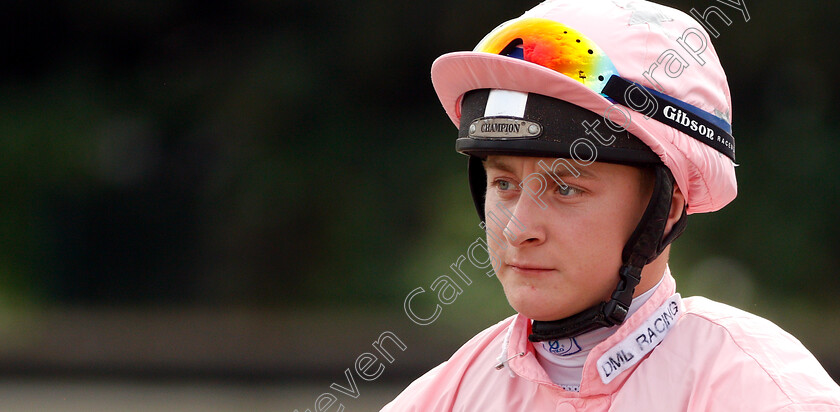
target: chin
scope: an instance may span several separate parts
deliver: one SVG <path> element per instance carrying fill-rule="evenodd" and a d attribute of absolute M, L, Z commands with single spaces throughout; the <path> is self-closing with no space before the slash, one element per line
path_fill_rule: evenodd
<path fill-rule="evenodd" d="M 533 320 L 546 321 L 551 321 L 565 318 L 576 314 L 597 303 L 597 300 L 590 302 L 582 300 L 578 294 L 572 293 L 565 293 L 555 290 L 550 292 L 531 289 L 527 286 L 522 288 L 516 288 L 510 291 L 506 291 L 506 296 L 510 305 L 515 311 L 528 318 Z"/>
<path fill-rule="evenodd" d="M 571 313 L 567 314 L 563 311 L 556 310 L 552 310 L 549 308 L 562 306 L 562 304 L 555 302 L 548 302 L 536 299 L 512 299 L 508 298 L 509 302 L 513 309 L 520 314 L 532 320 L 549 321 L 561 319 L 570 316 Z"/>

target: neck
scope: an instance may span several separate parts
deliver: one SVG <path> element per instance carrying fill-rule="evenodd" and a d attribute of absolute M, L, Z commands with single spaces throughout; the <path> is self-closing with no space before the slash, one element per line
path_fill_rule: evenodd
<path fill-rule="evenodd" d="M 634 299 L 650 290 L 660 284 L 666 270 L 670 252 L 670 245 L 668 245 L 658 257 L 652 262 L 644 266 L 641 273 L 641 279 L 634 293 Z"/>
<path fill-rule="evenodd" d="M 532 343 L 537 354 L 537 359 L 552 381 L 567 390 L 572 391 L 578 391 L 581 379 L 583 367 L 590 351 L 596 346 L 615 333 L 619 326 L 614 326 L 607 328 L 600 328 L 575 337 L 553 340 Z M 663 276 L 659 275 L 659 281 L 646 291 L 634 298 L 629 310 L 628 318 L 634 314 L 653 294 L 661 282 Z"/>

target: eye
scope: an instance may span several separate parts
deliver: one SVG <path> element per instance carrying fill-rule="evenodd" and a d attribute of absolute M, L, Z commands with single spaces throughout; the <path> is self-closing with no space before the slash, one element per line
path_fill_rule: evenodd
<path fill-rule="evenodd" d="M 565 190 L 563 187 L 559 186 L 557 188 L 557 193 L 564 197 L 570 197 L 579 195 L 583 193 L 582 190 L 576 188 L 568 185 L 567 184 Z"/>
<path fill-rule="evenodd" d="M 490 185 L 499 191 L 505 192 L 515 190 L 516 188 L 514 184 L 511 181 L 499 178 L 492 181 Z"/>

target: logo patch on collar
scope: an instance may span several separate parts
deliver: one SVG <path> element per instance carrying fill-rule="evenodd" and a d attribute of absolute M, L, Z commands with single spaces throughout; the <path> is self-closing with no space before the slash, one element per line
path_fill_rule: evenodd
<path fill-rule="evenodd" d="M 598 372 L 604 384 L 611 382 L 617 376 L 637 363 L 663 341 L 665 337 L 682 315 L 684 310 L 679 293 L 673 295 L 661 306 L 641 325 L 623 340 L 603 354 L 597 361 Z"/>
<path fill-rule="evenodd" d="M 555 355 L 562 356 L 567 356 L 579 353 L 582 349 L 574 337 L 557 340 L 543 341 L 541 343 L 544 349 Z"/>

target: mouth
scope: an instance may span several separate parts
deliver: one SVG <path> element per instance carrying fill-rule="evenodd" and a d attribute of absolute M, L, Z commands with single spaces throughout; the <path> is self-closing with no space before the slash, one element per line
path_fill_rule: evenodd
<path fill-rule="evenodd" d="M 553 271 L 554 269 L 547 267 L 542 266 L 524 262 L 511 262 L 505 264 L 509 267 L 515 272 L 525 275 L 541 275 L 549 273 Z"/>

